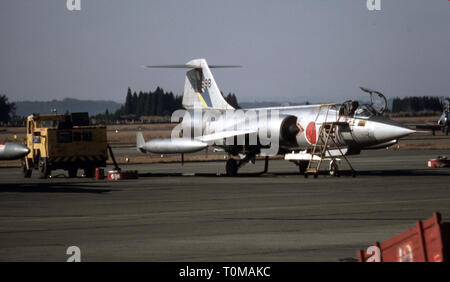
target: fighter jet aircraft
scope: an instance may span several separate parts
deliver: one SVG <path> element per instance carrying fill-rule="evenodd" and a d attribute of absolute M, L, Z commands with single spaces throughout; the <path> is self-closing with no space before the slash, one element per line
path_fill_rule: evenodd
<path fill-rule="evenodd" d="M 20 144 L 8 142 L 4 143 L 6 144 L 0 144 L 0 160 L 9 160 L 20 159 L 22 158 L 29 153 L 29 149 L 25 146 Z"/>
<path fill-rule="evenodd" d="M 443 106 L 443 112 L 439 119 L 438 124 L 441 128 L 444 134 L 448 135 L 449 131 L 450 123 L 450 99 L 446 98 L 444 101 Z"/>
<path fill-rule="evenodd" d="M 424 132 L 428 132 L 431 131 L 433 136 L 434 134 L 435 136 L 435 131 L 437 131 L 441 130 L 445 135 L 449 135 L 450 123 L 450 100 L 449 98 L 445 98 L 442 104 L 443 104 L 443 112 L 440 117 L 437 123 L 410 123 L 404 124 L 408 126 L 414 127 L 419 130 L 424 130 Z"/>
<path fill-rule="evenodd" d="M 227 159 L 226 171 L 229 176 L 236 176 L 239 168 L 249 162 L 254 162 L 257 155 L 266 156 L 266 171 L 268 162 L 267 156 L 278 154 L 284 155 L 285 159 L 293 162 L 298 165 L 300 174 L 304 174 L 311 170 L 313 160 L 330 160 L 330 173 L 337 171 L 336 155 L 340 155 L 346 159 L 344 155 L 359 154 L 361 150 L 387 147 L 397 143 L 399 138 L 409 135 L 415 131 L 382 116 L 386 106 L 386 98 L 379 92 L 365 88 L 360 88 L 369 94 L 372 102 L 361 106 L 357 101 L 347 101 L 342 104 L 326 104 L 262 108 L 239 110 L 229 105 L 223 97 L 211 72 L 210 68 L 231 67 L 237 66 L 228 66 L 208 65 L 205 59 L 195 59 L 183 65 L 146 66 L 148 67 L 187 68 L 183 98 L 184 111 L 173 114 L 173 121 L 181 118 L 181 122 L 174 128 L 171 139 L 156 139 L 145 142 L 142 133 L 137 132 L 137 149 L 143 153 L 180 154 L 197 152 L 210 146 L 236 157 Z"/>

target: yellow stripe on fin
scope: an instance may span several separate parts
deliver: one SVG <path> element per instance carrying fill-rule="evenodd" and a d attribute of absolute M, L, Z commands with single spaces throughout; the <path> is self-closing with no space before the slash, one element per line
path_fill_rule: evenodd
<path fill-rule="evenodd" d="M 207 108 L 208 107 L 205 101 L 201 95 L 200 93 L 196 92 L 196 94 L 197 94 L 200 101 L 203 107 Z"/>

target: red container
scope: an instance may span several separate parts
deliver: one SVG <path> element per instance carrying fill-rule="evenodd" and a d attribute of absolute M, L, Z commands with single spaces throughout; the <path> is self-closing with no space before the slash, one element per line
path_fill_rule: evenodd
<path fill-rule="evenodd" d="M 428 160 L 427 165 L 431 168 L 435 168 L 450 167 L 450 159 L 446 157 L 439 156 L 438 158 Z"/>
<path fill-rule="evenodd" d="M 374 246 L 378 247 L 380 251 L 380 260 L 384 262 L 441 262 L 450 260 L 450 223 L 442 223 L 440 213 L 434 213 L 432 218 L 423 221 L 418 221 L 415 227 L 408 230 L 388 240 L 381 243 L 376 242 Z M 369 258 L 373 258 L 372 254 L 368 254 L 362 250 L 358 250 L 358 257 L 360 262 L 366 262 Z"/>
<path fill-rule="evenodd" d="M 113 180 L 132 179 L 137 179 L 138 177 L 138 171 L 125 171 L 121 172 L 117 171 L 109 171 L 107 176 L 108 178 L 108 180 Z"/>
<path fill-rule="evenodd" d="M 433 168 L 434 168 L 438 167 L 439 161 L 435 159 L 429 159 L 427 165 L 428 163 L 428 167 Z"/>
<path fill-rule="evenodd" d="M 104 173 L 104 169 L 100 168 L 96 168 L 95 171 L 95 179 L 100 180 L 104 179 L 105 177 Z"/>
<path fill-rule="evenodd" d="M 115 171 L 109 171 L 107 175 L 107 179 L 110 180 L 121 180 L 122 178 L 121 172 L 113 170 Z"/>

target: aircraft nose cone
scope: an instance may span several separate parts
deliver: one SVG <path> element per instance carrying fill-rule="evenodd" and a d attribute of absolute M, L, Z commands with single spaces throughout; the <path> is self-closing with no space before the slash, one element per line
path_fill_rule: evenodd
<path fill-rule="evenodd" d="M 384 141 L 396 139 L 409 135 L 416 132 L 416 131 L 403 126 L 384 123 L 377 123 L 375 127 L 374 128 L 374 136 L 377 141 Z"/>

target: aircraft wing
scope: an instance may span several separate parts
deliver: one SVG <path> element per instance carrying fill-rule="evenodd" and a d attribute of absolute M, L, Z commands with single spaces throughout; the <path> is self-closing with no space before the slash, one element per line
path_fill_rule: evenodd
<path fill-rule="evenodd" d="M 221 139 L 232 137 L 244 135 L 253 133 L 257 133 L 257 131 L 255 130 L 244 130 L 238 131 L 240 130 L 235 130 L 233 131 L 227 131 L 219 132 L 201 136 L 196 137 L 195 139 L 196 139 L 203 142 L 208 142 L 218 140 L 223 140 Z"/>

